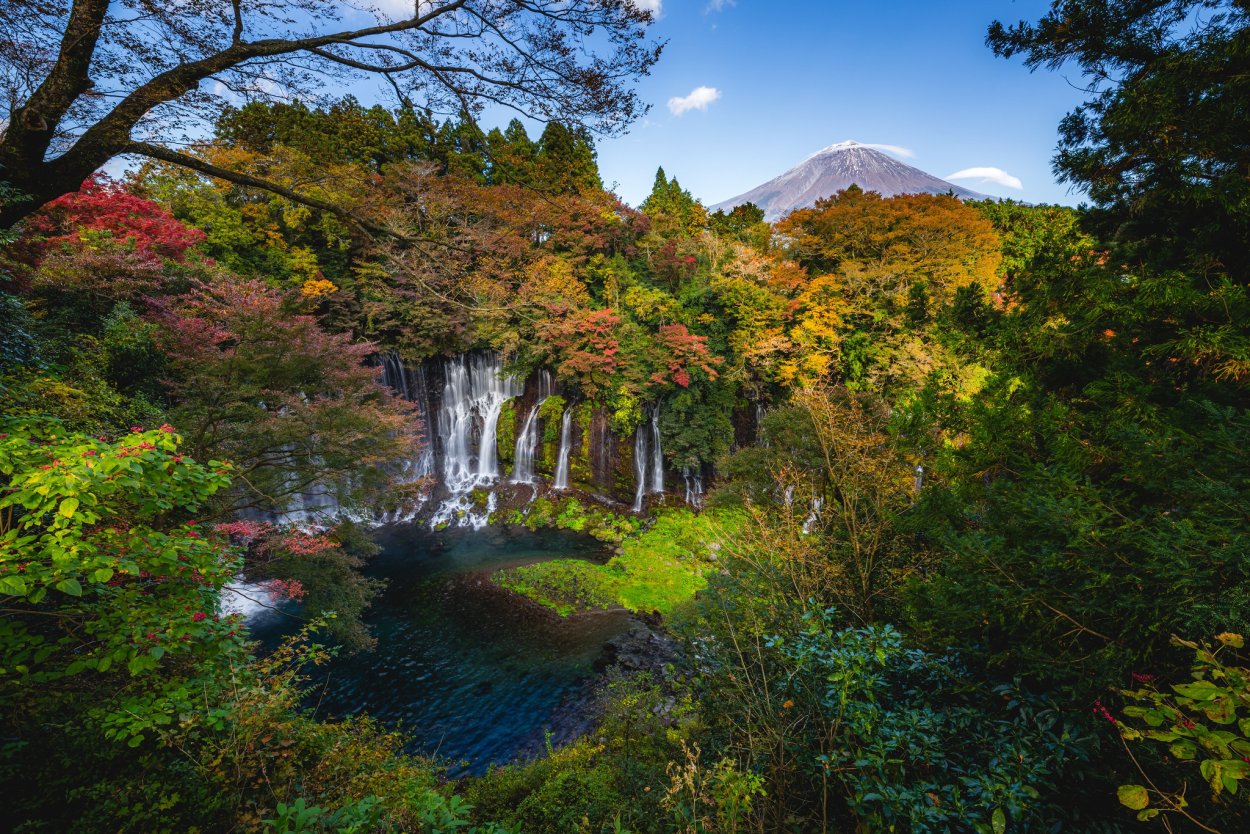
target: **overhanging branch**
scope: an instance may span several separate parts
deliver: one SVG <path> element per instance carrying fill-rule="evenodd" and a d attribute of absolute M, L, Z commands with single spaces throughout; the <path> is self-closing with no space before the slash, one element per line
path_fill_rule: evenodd
<path fill-rule="evenodd" d="M 145 142 L 132 141 L 124 148 L 124 152 L 136 154 L 194 170 L 211 177 L 273 193 L 305 206 L 327 212 L 373 235 L 393 239 L 406 246 L 414 245 L 416 241 L 393 229 L 363 217 L 343 207 L 321 199 L 304 194 L 280 184 L 218 166 L 192 155 L 178 152 L 165 147 Z"/>

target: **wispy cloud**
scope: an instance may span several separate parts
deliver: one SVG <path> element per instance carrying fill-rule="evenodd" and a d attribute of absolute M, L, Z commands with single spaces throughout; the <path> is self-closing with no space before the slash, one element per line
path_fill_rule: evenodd
<path fill-rule="evenodd" d="M 887 144 L 873 143 L 865 143 L 864 146 L 872 149 L 884 151 L 906 158 L 914 158 L 916 153 L 905 147 Z"/>
<path fill-rule="evenodd" d="M 719 12 L 728 7 L 736 6 L 736 0 L 710 0 L 705 9 L 705 14 Z"/>
<path fill-rule="evenodd" d="M 1023 189 L 1022 180 L 996 167 L 983 166 L 967 168 L 949 175 L 945 179 L 950 180 L 965 179 L 978 180 L 984 182 L 991 182 L 1001 186 L 1018 190 Z"/>
<path fill-rule="evenodd" d="M 661 14 L 662 0 L 630 0 L 634 6 L 643 11 L 650 11 L 657 17 Z"/>
<path fill-rule="evenodd" d="M 813 154 L 809 158 L 833 152 L 860 147 L 883 151 L 906 158 L 914 158 L 915 154 L 911 149 L 895 145 L 876 143 L 864 143 L 853 140 L 847 140 L 827 147 Z"/>
<path fill-rule="evenodd" d="M 698 86 L 687 96 L 670 98 L 668 102 L 668 109 L 676 116 L 680 116 L 690 110 L 706 111 L 709 105 L 721 98 L 722 93 L 719 89 L 706 86 Z"/>

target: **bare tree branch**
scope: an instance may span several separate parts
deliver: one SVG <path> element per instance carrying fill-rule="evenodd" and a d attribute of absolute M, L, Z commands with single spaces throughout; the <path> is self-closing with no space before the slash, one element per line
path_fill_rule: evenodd
<path fill-rule="evenodd" d="M 77 189 L 83 180 L 116 155 L 133 151 L 235 182 L 269 190 L 303 204 L 341 214 L 327 203 L 239 174 L 170 150 L 168 146 L 200 134 L 226 100 L 203 85 L 211 80 L 259 99 L 314 98 L 325 84 L 342 78 L 373 77 L 390 86 L 402 102 L 420 94 L 428 107 L 454 105 L 468 114 L 497 103 L 537 118 L 558 118 L 596 132 L 616 132 L 646 110 L 629 85 L 657 61 L 662 44 L 647 41 L 646 29 L 652 17 L 629 0 L 447 0 L 419 3 L 399 21 L 378 16 L 374 25 L 328 32 L 314 31 L 320 22 L 337 19 L 344 5 L 323 0 L 232 0 L 228 5 L 210 0 L 188 0 L 175 8 L 145 7 L 143 14 L 111 16 L 108 0 L 75 0 L 69 11 L 30 0 L 0 0 L 0 27 L 24 40 L 15 48 L 0 50 L 0 79 L 8 78 L 9 118 L 0 135 L 0 177 L 32 199 L 0 207 L 0 228 L 9 227 L 54 198 Z M 354 215 L 351 222 L 376 235 L 382 228 Z"/>

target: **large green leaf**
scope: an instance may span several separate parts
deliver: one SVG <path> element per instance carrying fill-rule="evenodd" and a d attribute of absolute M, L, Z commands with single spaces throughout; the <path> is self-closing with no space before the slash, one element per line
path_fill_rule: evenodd
<path fill-rule="evenodd" d="M 1120 803 L 1132 810 L 1136 810 L 1140 811 L 1148 806 L 1150 801 L 1147 789 L 1139 785 L 1121 785 L 1116 792 Z"/>

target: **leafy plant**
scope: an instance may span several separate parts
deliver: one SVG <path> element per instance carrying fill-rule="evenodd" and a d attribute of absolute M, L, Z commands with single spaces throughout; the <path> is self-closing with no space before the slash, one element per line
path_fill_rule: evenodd
<path fill-rule="evenodd" d="M 1209 789 L 1212 800 L 1228 799 L 1224 812 L 1243 820 L 1250 817 L 1250 806 L 1241 790 L 1244 780 L 1250 777 L 1250 670 L 1237 653 L 1246 644 L 1241 634 L 1228 632 L 1217 635 L 1217 645 L 1202 645 L 1174 637 L 1174 644 L 1194 652 L 1192 681 L 1164 686 L 1153 675 L 1135 674 L 1139 687 L 1121 692 L 1132 703 L 1122 708 L 1123 719 L 1117 722 L 1118 731 L 1147 785 L 1125 784 L 1117 790 L 1121 804 L 1137 812 L 1138 820 L 1148 820 L 1163 816 L 1179 816 L 1207 831 L 1215 830 L 1196 818 L 1184 786 L 1170 787 L 1178 775 L 1196 770 Z M 1178 773 L 1156 781 L 1132 753 L 1131 746 L 1165 748 Z"/>

